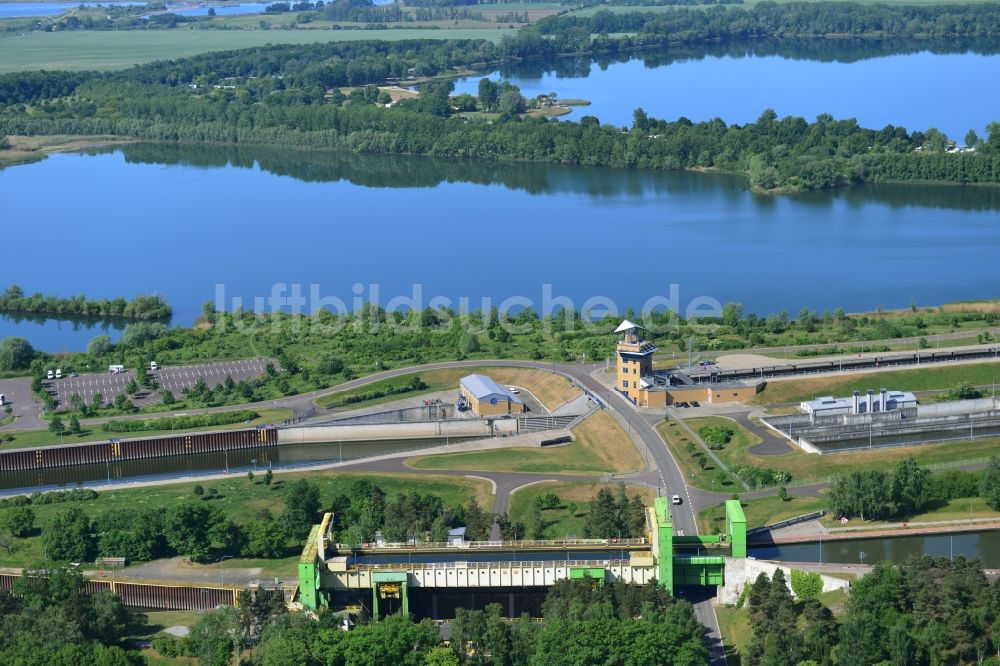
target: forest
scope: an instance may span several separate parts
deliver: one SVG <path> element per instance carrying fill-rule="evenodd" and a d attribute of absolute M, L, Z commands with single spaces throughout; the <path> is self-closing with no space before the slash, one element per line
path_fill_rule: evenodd
<path fill-rule="evenodd" d="M 957 153 L 947 137 L 935 129 L 915 130 L 889 125 L 880 129 L 861 128 L 854 119 L 779 117 L 765 109 L 756 122 L 732 126 L 719 119 L 696 123 L 682 117 L 675 120 L 653 119 L 637 108 L 631 128 L 608 127 L 589 115 L 576 122 L 528 118 L 516 113 L 502 113 L 496 120 L 466 115 L 468 103 L 455 106 L 449 82 L 426 83 L 419 98 L 400 101 L 386 108 L 381 95 L 344 95 L 340 88 L 433 76 L 453 69 L 527 58 L 549 59 L 566 52 L 615 52 L 668 44 L 709 43 L 734 39 L 819 36 L 992 38 L 1000 34 L 1000 9 L 992 5 L 913 7 L 864 6 L 847 3 L 763 3 L 748 11 L 740 8 L 621 14 L 599 12 L 591 17 L 564 16 L 546 19 L 497 44 L 475 40 L 330 43 L 322 45 L 265 47 L 140 66 L 115 74 L 22 73 L 0 76 L 0 134 L 114 135 L 159 141 L 272 144 L 331 148 L 359 153 L 383 153 L 669 170 L 710 169 L 744 174 L 758 191 L 792 191 L 831 188 L 861 182 L 903 181 L 995 184 L 1000 181 L 1000 125 L 993 123 L 984 139 L 971 132 L 964 140 L 973 150 Z M 491 109 L 482 99 L 478 110 Z M 606 33 L 627 33 L 611 39 Z"/>
<path fill-rule="evenodd" d="M 922 557 L 911 559 L 898 565 L 883 561 L 853 584 L 846 605 L 846 614 L 838 620 L 816 597 L 792 598 L 784 574 L 779 570 L 772 579 L 762 573 L 748 589 L 747 602 L 751 638 L 740 659 L 747 666 L 793 666 L 805 664 L 839 664 L 857 666 L 884 664 L 913 665 L 994 663 L 1000 651 L 1000 583 L 988 583 L 978 560 Z"/>

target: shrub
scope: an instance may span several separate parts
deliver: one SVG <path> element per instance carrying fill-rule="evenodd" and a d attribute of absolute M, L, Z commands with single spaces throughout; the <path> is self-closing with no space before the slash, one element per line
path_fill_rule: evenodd
<path fill-rule="evenodd" d="M 698 430 L 699 434 L 712 449 L 720 449 L 731 441 L 732 438 L 735 434 L 735 430 L 729 426 L 705 426 Z"/>
<path fill-rule="evenodd" d="M 136 420 L 111 420 L 102 426 L 104 431 L 117 433 L 153 431 L 178 430 L 221 425 L 228 425 L 259 418 L 260 413 L 250 410 L 238 410 L 232 411 L 152 419 Z"/>
<path fill-rule="evenodd" d="M 815 598 L 823 591 L 823 582 L 820 573 L 807 572 L 795 569 L 791 570 L 791 584 L 792 590 L 798 598 L 803 599 Z"/>

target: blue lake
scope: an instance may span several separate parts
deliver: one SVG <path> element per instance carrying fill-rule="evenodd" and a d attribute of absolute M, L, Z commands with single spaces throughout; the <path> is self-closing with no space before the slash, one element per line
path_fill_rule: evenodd
<path fill-rule="evenodd" d="M 756 313 L 799 308 L 865 310 L 999 296 L 995 262 L 1000 250 L 1000 188 L 868 186 L 800 196 L 759 196 L 748 192 L 741 177 L 376 156 L 258 148 L 198 148 L 136 144 L 119 150 L 54 156 L 45 161 L 0 171 L 6 219 L 40 221 L 7 226 L 0 242 L 0 284 L 17 283 L 27 291 L 102 298 L 159 292 L 175 307 L 175 324 L 190 325 L 204 303 L 225 295 L 220 305 L 230 309 L 236 296 L 252 309 L 254 296 L 265 300 L 281 283 L 301 285 L 307 312 L 340 299 L 350 308 L 355 297 L 390 306 L 394 296 L 411 298 L 402 305 L 433 306 L 432 298 L 469 299 L 473 308 L 520 296 L 541 310 L 549 284 L 551 297 L 567 296 L 578 309 L 591 297 L 604 296 L 622 310 L 679 291 L 671 304 L 683 313 L 697 297 L 740 302 Z M 64 322 L 32 323 L 0 319 L 0 337 L 20 333 L 45 350 L 81 349 L 102 329 Z M 59 241 L 56 261 L 38 259 L 39 233 Z M 53 182 L 59 183 L 59 196 L 50 196 Z"/>
<path fill-rule="evenodd" d="M 138 6 L 148 4 L 144 2 L 134 2 L 124 1 L 110 3 L 82 2 L 53 2 L 31 3 L 0 3 L 0 19 L 5 18 L 36 16 L 54 16 L 83 5 L 89 7 L 109 5 L 126 6 Z"/>
<path fill-rule="evenodd" d="M 210 7 L 215 10 L 215 16 L 222 16 L 263 13 L 269 3 L 242 3 L 233 5 L 214 5 Z M 183 16 L 207 16 L 209 12 L 209 6 L 203 6 L 174 10 L 170 10 L 174 13 Z"/>
<path fill-rule="evenodd" d="M 754 50 L 731 49 L 724 55 L 679 56 L 665 66 L 652 66 L 639 59 L 612 64 L 584 63 L 547 72 L 530 68 L 486 75 L 495 80 L 503 78 L 519 86 L 526 97 L 556 92 L 561 99 L 589 99 L 591 106 L 574 107 L 567 120 L 587 115 L 597 116 L 602 122 L 629 127 L 634 109 L 641 106 L 650 116 L 672 120 L 682 116 L 698 122 L 720 117 L 729 124 L 755 121 L 764 109 L 773 108 L 779 116 L 796 115 L 811 121 L 824 112 L 839 119 L 855 117 L 863 127 L 881 128 L 890 123 L 913 131 L 935 127 L 961 143 L 970 128 L 983 137 L 988 123 L 1000 120 L 1000 87 L 988 82 L 1000 80 L 1000 57 L 967 52 L 938 54 L 925 51 L 878 57 L 821 61 L 773 55 L 756 55 Z M 455 91 L 476 94 L 481 75 L 458 80 Z"/>

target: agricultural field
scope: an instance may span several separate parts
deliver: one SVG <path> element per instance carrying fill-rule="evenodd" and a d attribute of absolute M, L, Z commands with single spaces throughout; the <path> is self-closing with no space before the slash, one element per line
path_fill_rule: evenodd
<path fill-rule="evenodd" d="M 37 32 L 0 38 L 0 73 L 28 70 L 118 70 L 150 61 L 181 58 L 211 51 L 240 49 L 273 44 L 298 44 L 340 41 L 426 39 L 487 39 L 498 41 L 505 35 L 514 33 L 509 29 L 452 29 L 426 30 L 405 28 L 380 30 L 311 30 L 289 29 L 255 30 L 153 30 Z"/>

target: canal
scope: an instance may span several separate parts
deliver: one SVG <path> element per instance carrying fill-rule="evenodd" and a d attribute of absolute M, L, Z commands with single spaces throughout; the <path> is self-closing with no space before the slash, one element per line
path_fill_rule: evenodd
<path fill-rule="evenodd" d="M 72 487 L 83 484 L 99 487 L 101 483 L 139 482 L 160 479 L 176 479 L 181 482 L 186 477 L 224 473 L 238 475 L 253 471 L 261 473 L 267 470 L 288 470 L 317 464 L 353 460 L 402 451 L 415 451 L 445 444 L 445 439 L 422 439 L 414 440 L 355 441 L 299 444 L 146 459 L 59 467 L 28 471 L 0 471 L 0 491 L 27 490 L 47 490 Z M 449 438 L 449 443 L 456 443 L 462 439 Z"/>
<path fill-rule="evenodd" d="M 973 532 L 825 541 L 805 544 L 787 544 L 748 548 L 748 555 L 759 559 L 799 562 L 855 564 L 874 564 L 881 561 L 901 562 L 913 556 L 920 556 L 980 558 L 986 568 L 1000 568 L 1000 530 L 987 530 L 978 532 Z"/>

